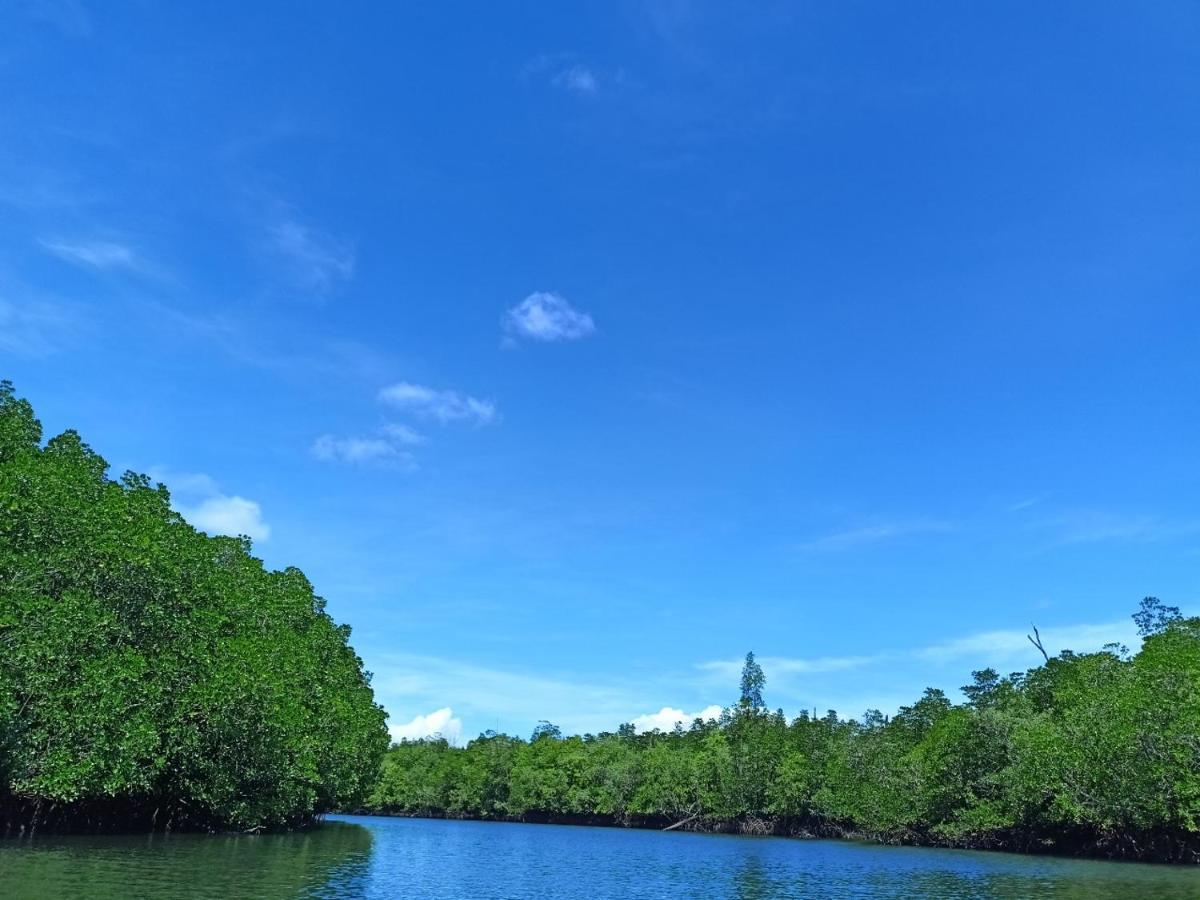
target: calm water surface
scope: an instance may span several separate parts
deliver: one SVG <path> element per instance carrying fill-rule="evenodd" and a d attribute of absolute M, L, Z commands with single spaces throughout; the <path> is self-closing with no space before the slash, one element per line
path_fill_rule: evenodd
<path fill-rule="evenodd" d="M 824 898 L 1122 898 L 1200 898 L 1200 870 L 1146 865 L 1081 861 L 959 851 L 882 847 L 867 844 L 572 827 L 338 816 L 318 828 L 296 835 L 38 838 L 33 841 L 0 841 L 0 898 L 253 898 L 327 897 L 526 898 Z"/>

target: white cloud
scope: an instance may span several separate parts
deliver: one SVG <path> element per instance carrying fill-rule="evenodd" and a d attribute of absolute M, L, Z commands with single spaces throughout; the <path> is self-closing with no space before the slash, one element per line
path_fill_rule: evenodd
<path fill-rule="evenodd" d="M 406 382 L 400 382 L 381 389 L 380 400 L 399 410 L 411 413 L 418 416 L 433 419 L 443 424 L 452 421 L 469 421 L 481 426 L 497 420 L 497 411 L 493 402 L 481 400 L 452 390 L 439 390 Z"/>
<path fill-rule="evenodd" d="M 258 503 L 241 497 L 218 494 L 202 501 L 196 506 L 178 506 L 178 511 L 193 526 L 208 533 L 235 536 L 244 535 L 256 540 L 266 540 L 270 534 L 270 527 L 262 518 L 262 512 Z"/>
<path fill-rule="evenodd" d="M 293 278 L 301 287 L 319 294 L 327 293 L 340 282 L 347 281 L 353 276 L 356 262 L 352 247 L 347 243 L 316 231 L 292 219 L 287 219 L 268 228 L 272 249 L 288 263 Z"/>
<path fill-rule="evenodd" d="M 235 536 L 245 535 L 255 540 L 267 540 L 271 532 L 270 525 L 263 520 L 261 506 L 256 502 L 239 496 L 224 494 L 215 479 L 203 473 L 173 472 L 161 466 L 154 466 L 148 472 L 151 479 L 166 486 L 171 495 L 173 508 L 193 527 L 211 534 Z"/>
<path fill-rule="evenodd" d="M 418 467 L 413 454 L 405 448 L 425 443 L 424 436 L 407 426 L 398 424 L 387 424 L 375 436 L 341 437 L 326 434 L 317 438 L 312 447 L 313 454 L 318 460 L 353 464 L 380 464 L 412 470 Z"/>
<path fill-rule="evenodd" d="M 427 441 L 423 435 L 406 425 L 395 423 L 390 423 L 382 428 L 383 433 L 398 444 L 408 446 L 423 445 Z"/>
<path fill-rule="evenodd" d="M 954 530 L 954 525 L 947 522 L 917 520 L 876 523 L 853 529 L 832 533 L 806 542 L 800 545 L 801 550 L 813 552 L 837 552 L 868 544 L 924 533 L 944 533 Z"/>
<path fill-rule="evenodd" d="M 504 320 L 505 330 L 509 335 L 547 342 L 579 339 L 593 333 L 595 326 L 591 316 L 574 309 L 566 299 L 555 293 L 535 292 L 506 312 Z"/>
<path fill-rule="evenodd" d="M 664 707 L 656 713 L 642 715 L 634 718 L 632 722 L 637 732 L 642 733 L 657 730 L 667 732 L 673 730 L 676 724 L 680 724 L 686 728 L 697 718 L 707 721 L 713 719 L 718 719 L 722 713 L 722 707 L 715 705 L 709 705 L 694 713 L 686 713 L 680 709 Z"/>
<path fill-rule="evenodd" d="M 138 271 L 143 268 L 143 263 L 131 248 L 126 245 L 114 242 L 97 240 L 77 242 L 41 240 L 41 244 L 45 249 L 61 259 L 71 263 L 101 270 L 120 269 Z"/>
<path fill-rule="evenodd" d="M 463 733 L 463 724 L 460 718 L 455 717 L 450 707 L 444 707 L 426 715 L 418 715 L 405 724 L 390 724 L 388 729 L 393 741 L 408 740 L 416 740 L 427 737 L 440 736 L 453 745 L 460 745 Z"/>
<path fill-rule="evenodd" d="M 554 85 L 578 94 L 587 95 L 593 95 L 597 93 L 599 86 L 597 77 L 593 71 L 584 65 L 576 64 L 557 73 L 552 80 Z"/>
<path fill-rule="evenodd" d="M 519 76 L 522 81 L 533 79 L 546 82 L 556 88 L 582 96 L 595 96 L 600 92 L 601 78 L 595 68 L 576 61 L 578 57 L 573 53 L 551 53 L 537 55 L 522 67 Z M 620 81 L 620 73 L 617 73 L 616 81 Z"/>

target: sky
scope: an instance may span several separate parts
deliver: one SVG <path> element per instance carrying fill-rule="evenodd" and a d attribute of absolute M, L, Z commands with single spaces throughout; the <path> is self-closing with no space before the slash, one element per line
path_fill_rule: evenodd
<path fill-rule="evenodd" d="M 49 435 L 75 427 L 113 468 L 151 473 L 192 523 L 213 533 L 247 533 L 268 567 L 302 567 L 365 660 L 396 737 L 440 733 L 460 743 L 489 728 L 527 735 L 541 719 L 572 733 L 670 725 L 736 701 L 740 660 L 751 649 L 761 658 L 769 707 L 856 715 L 913 702 L 928 685 L 955 693 L 974 669 L 1025 670 L 1041 660 L 1024 635 L 1036 623 L 1050 652 L 1136 642 L 1129 616 L 1146 594 L 1200 613 L 1200 9 L 1190 3 L 708 3 L 691 0 L 557 4 L 173 3 L 22 0 L 0 6 L 0 374 L 33 403 Z"/>

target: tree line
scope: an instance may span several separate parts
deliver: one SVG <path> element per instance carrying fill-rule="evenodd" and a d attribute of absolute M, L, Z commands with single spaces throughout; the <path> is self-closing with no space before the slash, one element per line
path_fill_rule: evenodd
<path fill-rule="evenodd" d="M 438 738 L 401 742 L 388 750 L 367 808 L 384 813 L 816 835 L 857 835 L 883 841 L 1200 862 L 1200 621 L 1148 597 L 1134 617 L 1144 641 L 1136 654 L 1114 644 L 1097 653 L 1063 653 L 1028 671 L 1002 676 L 990 668 L 974 672 L 959 704 L 934 688 L 890 717 L 873 710 L 858 719 L 802 714 L 792 719 L 763 707 L 764 674 L 751 653 L 743 673 L 741 699 L 717 719 L 640 735 L 628 724 L 611 733 L 565 737 L 554 726 L 542 724 L 529 740 L 488 732 L 459 749 Z"/>
<path fill-rule="evenodd" d="M 110 481 L 106 462 L 70 430 L 42 444 L 42 428 L 29 404 L 14 395 L 12 384 L 0 381 L 0 824 L 7 830 L 42 826 L 86 830 L 156 828 L 253 829 L 304 824 L 324 811 L 359 803 L 377 774 L 387 740 L 384 711 L 375 703 L 368 676 L 349 642 L 349 627 L 334 623 L 302 571 L 268 571 L 252 554 L 249 539 L 205 536 L 171 509 L 168 490 L 135 473 Z"/>

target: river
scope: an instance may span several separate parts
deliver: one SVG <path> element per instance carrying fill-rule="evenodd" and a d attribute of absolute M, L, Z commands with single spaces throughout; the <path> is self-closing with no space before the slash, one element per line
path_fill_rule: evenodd
<path fill-rule="evenodd" d="M 15 898 L 294 898 L 565 898 L 879 898 L 1157 898 L 1200 898 L 1200 869 L 950 850 L 882 846 L 853 842 L 744 837 L 614 829 L 393 818 L 338 816 L 305 833 L 274 835 L 184 835 L 121 837 L 54 837 L 0 841 L 0 897 Z"/>

